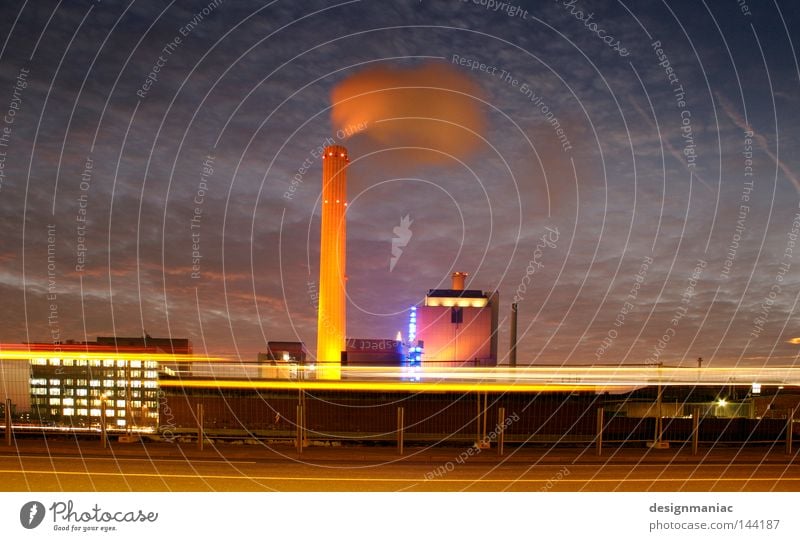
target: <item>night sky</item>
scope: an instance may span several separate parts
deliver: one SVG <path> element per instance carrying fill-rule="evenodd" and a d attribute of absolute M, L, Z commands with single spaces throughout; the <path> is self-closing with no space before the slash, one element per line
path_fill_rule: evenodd
<path fill-rule="evenodd" d="M 469 272 L 468 288 L 501 292 L 501 358 L 507 354 L 509 303 L 519 301 L 519 364 L 693 363 L 701 355 L 710 365 L 792 364 L 797 357 L 800 244 L 794 245 L 800 226 L 800 72 L 797 59 L 800 11 L 794 1 L 558 1 L 502 4 L 493 1 L 303 2 L 187 1 L 4 1 L 0 10 L 0 213 L 0 342 L 83 340 L 111 334 L 190 337 L 197 351 L 253 361 L 269 340 L 301 340 L 315 352 L 321 164 L 317 149 L 326 142 L 347 145 L 351 161 L 348 174 L 348 336 L 390 339 L 406 327 L 408 310 L 431 288 L 448 287 L 452 271 Z M 393 237 L 401 253 L 392 264 Z"/>

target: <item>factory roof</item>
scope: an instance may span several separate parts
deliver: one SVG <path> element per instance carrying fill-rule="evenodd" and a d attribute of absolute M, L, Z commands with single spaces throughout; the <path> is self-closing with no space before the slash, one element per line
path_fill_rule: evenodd
<path fill-rule="evenodd" d="M 446 297 L 479 298 L 487 298 L 486 294 L 480 290 L 465 290 L 443 289 L 433 289 L 428 291 L 427 297 Z"/>

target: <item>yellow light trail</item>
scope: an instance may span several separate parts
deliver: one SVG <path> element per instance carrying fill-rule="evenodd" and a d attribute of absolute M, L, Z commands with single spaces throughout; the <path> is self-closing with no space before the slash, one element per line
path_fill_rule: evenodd
<path fill-rule="evenodd" d="M 48 351 L 30 350 L 0 350 L 0 360 L 11 360 L 28 361 L 36 359 L 100 360 L 134 360 L 187 363 L 192 362 L 213 362 L 224 361 L 224 357 L 212 357 L 182 354 L 145 353 L 105 351 L 107 352 L 63 351 L 52 350 Z"/>
<path fill-rule="evenodd" d="M 280 476 L 234 475 L 196 473 L 185 474 L 177 473 L 143 473 L 47 470 L 0 470 L 0 473 L 7 475 L 45 475 L 153 478 L 237 480 L 242 481 L 281 481 L 306 482 L 373 482 L 404 483 L 417 480 L 422 484 L 449 483 L 502 483 L 506 484 L 539 483 L 549 481 L 550 477 L 534 478 L 454 478 L 426 479 L 395 477 L 320 477 L 310 476 L 300 477 Z M 788 482 L 800 481 L 800 478 L 779 476 L 773 477 L 694 477 L 687 477 L 609 478 L 596 477 L 587 479 L 575 478 L 566 478 L 559 480 L 559 483 L 663 483 L 686 482 L 690 483 L 711 482 L 765 482 L 769 481 Z"/>
<path fill-rule="evenodd" d="M 369 391 L 436 392 L 572 392 L 576 391 L 591 392 L 622 392 L 631 389 L 627 386 L 516 383 L 456 382 L 443 381 L 439 382 L 411 382 L 391 381 L 305 380 L 297 381 L 275 380 L 165 380 L 160 381 L 161 387 L 281 390 L 320 390 Z"/>

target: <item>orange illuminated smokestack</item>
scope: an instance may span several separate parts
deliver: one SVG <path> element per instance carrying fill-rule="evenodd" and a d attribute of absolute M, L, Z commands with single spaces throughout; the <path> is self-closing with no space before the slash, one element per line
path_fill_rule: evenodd
<path fill-rule="evenodd" d="M 460 291 L 464 289 L 465 280 L 469 273 L 459 272 L 454 272 L 452 275 L 452 290 Z"/>
<path fill-rule="evenodd" d="M 349 162 L 346 147 L 334 145 L 325 148 L 323 156 L 322 192 L 321 201 L 322 214 L 321 225 L 320 263 L 317 362 L 326 362 L 339 363 L 341 359 L 341 352 L 345 350 L 346 316 L 346 296 L 345 292 L 346 268 L 346 168 Z"/>

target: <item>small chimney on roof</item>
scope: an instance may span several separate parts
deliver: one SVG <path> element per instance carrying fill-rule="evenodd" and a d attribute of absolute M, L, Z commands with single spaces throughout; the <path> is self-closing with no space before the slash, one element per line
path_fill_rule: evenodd
<path fill-rule="evenodd" d="M 460 291 L 464 290 L 464 286 L 465 280 L 469 273 L 461 272 L 454 272 L 452 275 L 452 290 Z"/>

